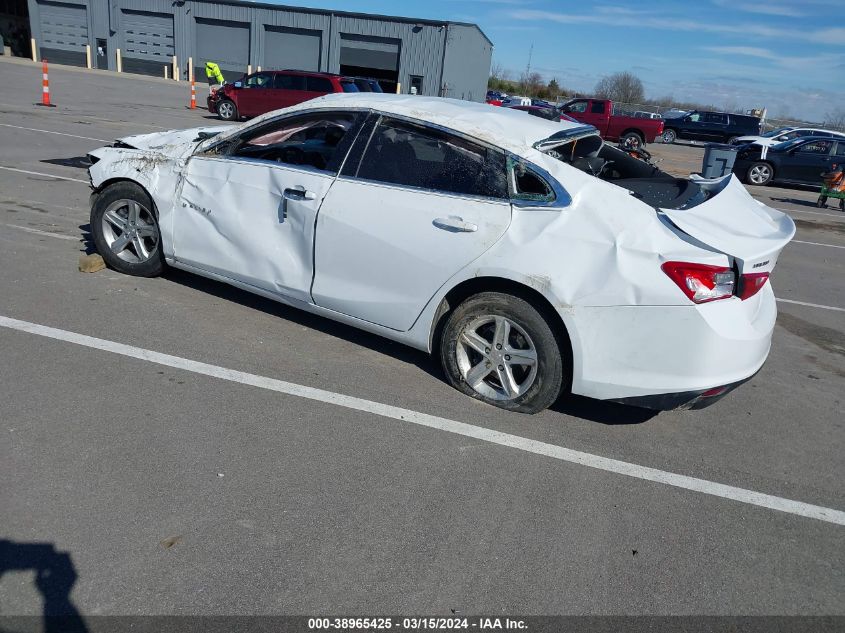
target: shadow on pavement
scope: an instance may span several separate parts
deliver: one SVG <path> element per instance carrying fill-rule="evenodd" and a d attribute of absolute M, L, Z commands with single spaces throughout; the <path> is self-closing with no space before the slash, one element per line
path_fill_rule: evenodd
<path fill-rule="evenodd" d="M 439 380 L 444 380 L 440 367 L 429 355 L 404 345 L 344 324 L 300 310 L 210 279 L 168 267 L 163 275 L 166 279 L 208 294 L 285 319 L 289 321 L 344 340 L 350 341 L 417 367 Z"/>
<path fill-rule="evenodd" d="M 657 416 L 659 411 L 630 406 L 612 402 L 592 399 L 582 396 L 569 394 L 561 397 L 550 409 L 559 413 L 607 425 L 630 425 L 643 423 Z"/>
<path fill-rule="evenodd" d="M 170 268 L 165 272 L 164 277 L 172 282 L 285 319 L 292 322 L 338 338 L 350 341 L 417 367 L 438 380 L 446 381 L 438 363 L 427 354 L 409 347 L 340 323 L 287 306 L 222 283 L 179 270 Z M 561 398 L 551 407 L 552 411 L 608 425 L 640 424 L 656 416 L 658 412 L 579 396 L 570 395 Z"/>
<path fill-rule="evenodd" d="M 81 237 L 83 241 L 83 247 L 81 250 L 87 255 L 89 255 L 97 252 L 91 232 L 91 228 L 90 223 L 78 226 L 81 232 Z"/>
<path fill-rule="evenodd" d="M 43 601 L 44 633 L 84 633 L 88 630 L 81 616 L 70 599 L 70 593 L 77 578 L 77 574 L 69 553 L 57 551 L 52 543 L 20 543 L 0 538 L 0 580 L 6 572 L 35 571 L 35 586 L 41 594 Z"/>
<path fill-rule="evenodd" d="M 91 163 L 86 156 L 76 156 L 76 157 L 45 159 L 40 160 L 41 163 L 68 167 L 87 170 L 91 165 Z"/>

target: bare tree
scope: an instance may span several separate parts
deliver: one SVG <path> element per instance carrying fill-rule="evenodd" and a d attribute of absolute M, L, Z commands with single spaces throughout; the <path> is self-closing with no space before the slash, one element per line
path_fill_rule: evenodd
<path fill-rule="evenodd" d="M 503 65 L 499 61 L 494 61 L 491 67 L 490 73 L 490 77 L 494 79 L 503 79 L 504 69 Z"/>
<path fill-rule="evenodd" d="M 825 117 L 825 124 L 830 127 L 837 129 L 845 129 L 845 107 L 839 106 L 832 111 L 827 113 Z"/>
<path fill-rule="evenodd" d="M 520 89 L 528 96 L 537 96 L 541 89 L 545 88 L 545 83 L 541 75 L 537 72 L 531 72 L 527 73 L 523 72 L 520 78 Z"/>
<path fill-rule="evenodd" d="M 627 71 L 603 77 L 596 85 L 594 92 L 598 98 L 607 99 L 624 103 L 639 103 L 643 101 L 644 97 L 644 89 L 642 81 L 635 75 Z"/>

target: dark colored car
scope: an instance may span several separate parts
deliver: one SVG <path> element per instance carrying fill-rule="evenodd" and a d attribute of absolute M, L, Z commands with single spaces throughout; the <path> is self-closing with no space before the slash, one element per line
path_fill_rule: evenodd
<path fill-rule="evenodd" d="M 730 113 L 695 110 L 681 117 L 665 119 L 664 124 L 663 139 L 664 143 L 672 143 L 677 139 L 732 143 L 734 139 L 742 136 L 759 135 L 761 127 L 761 120 L 756 116 L 734 114 Z"/>
<path fill-rule="evenodd" d="M 804 137 L 783 142 L 768 148 L 764 148 L 756 145 L 747 145 L 740 149 L 734 164 L 733 171 L 739 178 L 750 184 L 759 185 L 767 185 L 773 182 L 782 182 L 817 186 L 821 186 L 821 173 L 830 171 L 833 164 L 845 164 L 845 140 L 825 137 Z"/>
<path fill-rule="evenodd" d="M 341 92 L 360 92 L 354 79 L 336 74 L 288 70 L 262 71 L 246 75 L 240 80 L 233 83 L 228 83 L 208 97 L 207 104 L 210 113 L 215 113 L 223 120 L 237 120 L 243 117 L 252 117 L 274 110 L 291 106 L 327 94 Z"/>
<path fill-rule="evenodd" d="M 358 77 L 354 77 L 353 80 L 360 92 L 369 92 L 382 93 L 384 92 L 379 83 L 376 79 Z"/>

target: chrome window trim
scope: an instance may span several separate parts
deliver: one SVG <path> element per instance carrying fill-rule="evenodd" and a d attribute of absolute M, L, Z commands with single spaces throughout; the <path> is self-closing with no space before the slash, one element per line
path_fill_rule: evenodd
<path fill-rule="evenodd" d="M 510 205 L 512 200 L 506 198 L 472 195 L 446 191 L 393 183 L 362 178 L 356 176 L 340 175 L 336 180 L 343 181 L 354 182 L 391 189 L 416 193 L 421 193 L 451 198 L 465 199 L 477 202 L 489 202 Z"/>

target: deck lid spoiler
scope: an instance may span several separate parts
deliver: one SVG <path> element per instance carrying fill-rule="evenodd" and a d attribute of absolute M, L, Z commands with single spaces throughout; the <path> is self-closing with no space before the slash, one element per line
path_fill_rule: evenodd
<path fill-rule="evenodd" d="M 731 175 L 723 178 L 711 180 L 698 179 L 698 184 L 710 193 L 710 199 L 696 206 L 685 209 L 659 209 L 676 227 L 697 240 L 734 258 L 737 262 L 740 273 L 771 272 L 781 251 L 794 236 L 796 228 L 791 216 L 765 205 L 753 198 L 735 176 Z"/>
<path fill-rule="evenodd" d="M 570 128 L 557 132 L 551 136 L 534 143 L 533 147 L 539 151 L 544 152 L 573 141 L 581 139 L 590 136 L 599 136 L 598 129 L 591 125 L 577 126 L 579 127 Z"/>

